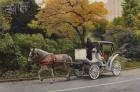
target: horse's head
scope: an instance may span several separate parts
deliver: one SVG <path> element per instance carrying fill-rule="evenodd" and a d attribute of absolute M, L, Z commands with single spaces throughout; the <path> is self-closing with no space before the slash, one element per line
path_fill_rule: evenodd
<path fill-rule="evenodd" d="M 28 62 L 30 63 L 34 63 L 32 62 L 38 58 L 38 53 L 36 49 L 35 48 L 31 48 L 30 51 L 28 58 Z"/>

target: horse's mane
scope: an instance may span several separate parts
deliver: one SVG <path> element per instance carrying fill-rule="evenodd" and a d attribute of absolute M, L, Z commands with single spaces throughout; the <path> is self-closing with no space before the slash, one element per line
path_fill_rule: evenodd
<path fill-rule="evenodd" d="M 35 51 L 41 54 L 45 55 L 49 54 L 49 52 L 39 49 L 35 48 Z"/>

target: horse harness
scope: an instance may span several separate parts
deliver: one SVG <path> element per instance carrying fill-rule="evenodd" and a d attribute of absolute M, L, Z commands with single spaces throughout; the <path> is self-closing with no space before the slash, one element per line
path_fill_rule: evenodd
<path fill-rule="evenodd" d="M 40 63 L 40 65 L 53 65 L 54 64 L 56 60 L 56 56 L 53 54 L 49 54 L 43 58 Z"/>

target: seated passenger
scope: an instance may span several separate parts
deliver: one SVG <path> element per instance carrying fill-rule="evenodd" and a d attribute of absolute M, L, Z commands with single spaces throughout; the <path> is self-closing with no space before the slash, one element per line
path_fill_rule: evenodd
<path fill-rule="evenodd" d="M 101 56 L 100 52 L 98 52 L 96 48 L 93 48 L 92 51 L 92 61 L 95 62 L 100 61 L 98 60 L 102 61 L 105 59 Z"/>

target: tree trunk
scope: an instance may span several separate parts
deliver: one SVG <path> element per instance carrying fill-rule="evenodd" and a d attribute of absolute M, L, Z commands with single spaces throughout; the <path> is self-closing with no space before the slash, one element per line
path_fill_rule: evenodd
<path fill-rule="evenodd" d="M 83 48 L 85 47 L 85 33 L 84 35 L 82 31 L 82 34 L 77 28 L 76 31 L 80 39 L 80 41 L 81 45 L 78 47 Z"/>
<path fill-rule="evenodd" d="M 77 33 L 78 37 L 79 35 L 81 45 L 78 47 L 83 48 L 85 47 L 85 41 L 86 31 L 84 26 L 83 25 L 83 30 L 79 30 L 77 26 L 72 25 L 72 23 L 68 22 L 67 23 L 73 27 Z M 83 32 L 80 32 L 81 31 Z"/>

